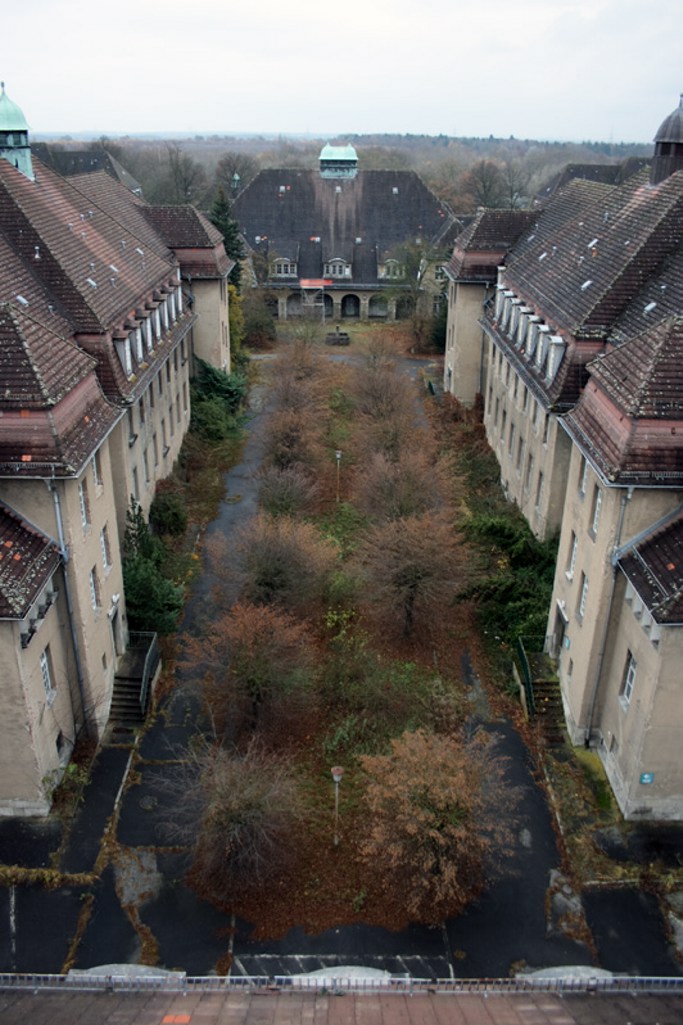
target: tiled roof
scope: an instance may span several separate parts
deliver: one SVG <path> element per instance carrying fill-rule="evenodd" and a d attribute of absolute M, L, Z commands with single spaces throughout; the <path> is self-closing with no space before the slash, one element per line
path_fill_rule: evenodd
<path fill-rule="evenodd" d="M 0 409 L 42 409 L 55 405 L 95 368 L 95 361 L 78 349 L 74 343 L 66 340 L 23 311 L 19 304 L 0 303 Z"/>
<path fill-rule="evenodd" d="M 539 215 L 539 211 L 500 210 L 483 209 L 478 211 L 473 220 L 455 239 L 452 256 L 446 267 L 446 272 L 452 279 L 485 280 L 495 281 L 498 267 L 508 252 L 524 232 L 534 224 Z"/>
<path fill-rule="evenodd" d="M 660 530 L 627 551 L 620 560 L 620 567 L 637 592 L 656 622 L 664 624 L 683 624 L 683 515 L 679 515 L 673 523 Z"/>
<path fill-rule="evenodd" d="M 589 368 L 594 380 L 602 387 L 630 418 L 662 418 L 676 420 L 683 419 L 683 311 L 681 316 L 671 318 L 595 360 Z"/>
<path fill-rule="evenodd" d="M 70 476 L 79 471 L 120 415 L 118 410 L 104 398 L 95 374 L 95 361 L 72 342 L 61 337 L 16 305 L 0 304 L 0 413 L 0 473 L 14 477 Z"/>
<path fill-rule="evenodd" d="M 271 169 L 260 172 L 234 200 L 233 214 L 249 246 L 272 256 L 288 256 L 298 251 L 301 277 L 319 277 L 325 262 L 337 257 L 354 260 L 354 282 L 377 283 L 377 265 L 371 266 L 370 256 L 388 252 L 406 242 L 421 239 L 427 244 L 444 237 L 456 219 L 445 204 L 441 203 L 413 171 L 359 171 L 354 179 L 323 179 L 317 171 L 291 169 Z M 350 279 L 342 283 L 348 288 Z"/>
<path fill-rule="evenodd" d="M 348 1025 L 349 1021 L 372 1025 L 578 1025 L 621 1025 L 659 1022 L 668 1025 L 681 1020 L 683 997 L 675 984 L 653 992 L 635 983 L 632 989 L 624 979 L 614 980 L 623 984 L 603 989 L 592 980 L 592 988 L 549 983 L 545 989 L 535 985 L 516 992 L 495 984 L 464 982 L 461 991 L 445 992 L 435 988 L 402 990 L 397 983 L 390 994 L 375 992 L 369 986 L 360 992 L 343 989 L 300 990 L 292 987 L 271 986 L 267 991 L 242 985 L 237 993 L 229 987 L 194 988 L 190 994 L 159 989 L 151 992 L 121 986 L 119 980 L 106 992 L 92 989 L 86 993 L 41 985 L 39 976 L 34 987 L 7 987 L 3 993 L 3 1025 L 23 1025 L 31 1021 L 48 1022 L 52 1025 L 110 1021 L 122 1025 L 190 1022 L 205 1025 L 290 1025 L 304 1021 L 311 1025 Z"/>
<path fill-rule="evenodd" d="M 633 174 L 642 170 L 650 161 L 646 158 L 637 158 L 633 157 L 617 164 L 568 164 L 545 185 L 536 196 L 537 202 L 544 203 L 552 196 L 575 178 L 611 185 L 620 184 Z"/>
<path fill-rule="evenodd" d="M 212 224 L 204 214 L 189 205 L 173 205 L 169 206 L 145 206 L 141 208 L 146 218 L 164 238 L 170 248 L 193 248 L 212 247 L 222 243 L 223 237 L 219 230 Z"/>
<path fill-rule="evenodd" d="M 139 240 L 75 186 L 73 180 L 62 178 L 35 161 L 36 182 L 31 182 L 5 161 L 0 161 L 0 224 L 17 253 L 32 266 L 33 271 L 65 311 L 78 331 L 99 332 L 125 316 L 151 288 L 168 281 L 174 273 L 174 261 L 168 252 L 164 258 L 157 252 L 140 252 Z"/>
<path fill-rule="evenodd" d="M 653 327 L 661 320 L 680 314 L 683 310 L 683 239 L 678 248 L 664 262 L 658 274 L 649 279 L 635 295 L 615 324 L 609 336 L 609 341 L 616 345 Z"/>
<path fill-rule="evenodd" d="M 0 502 L 0 619 L 23 619 L 59 565 L 61 560 L 56 544 L 6 506 Z"/>
<path fill-rule="evenodd" d="M 666 320 L 618 348 L 602 355 L 590 364 L 591 379 L 574 410 L 565 417 L 565 427 L 590 456 L 607 479 L 615 482 L 680 486 L 683 482 L 683 343 L 683 317 Z"/>
<path fill-rule="evenodd" d="M 622 186 L 612 188 L 578 180 L 573 180 L 543 212 L 535 227 L 507 259 L 506 284 L 556 329 L 581 338 L 605 338 L 634 295 L 678 247 L 683 231 L 683 173 L 677 173 L 652 188 L 644 175 L 635 176 Z"/>
<path fill-rule="evenodd" d="M 41 142 L 31 142 L 31 151 L 42 163 L 51 168 L 64 177 L 69 177 L 97 171 L 102 171 L 125 186 L 129 190 L 139 195 L 141 191 L 140 183 L 108 152 L 103 150 L 77 150 L 67 149 Z"/>
<path fill-rule="evenodd" d="M 235 263 L 226 255 L 222 233 L 201 212 L 190 206 L 143 206 L 139 208 L 147 220 L 164 239 L 167 245 L 174 250 L 184 276 L 190 279 L 200 278 L 209 279 L 228 276 Z"/>

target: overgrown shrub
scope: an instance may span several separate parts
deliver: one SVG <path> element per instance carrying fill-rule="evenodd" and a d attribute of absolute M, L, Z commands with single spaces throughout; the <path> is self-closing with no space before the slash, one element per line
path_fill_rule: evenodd
<path fill-rule="evenodd" d="M 181 495 L 176 492 L 165 490 L 157 490 L 150 508 L 149 519 L 150 524 L 157 534 L 163 535 L 180 536 L 186 531 L 188 519 L 186 509 Z"/>

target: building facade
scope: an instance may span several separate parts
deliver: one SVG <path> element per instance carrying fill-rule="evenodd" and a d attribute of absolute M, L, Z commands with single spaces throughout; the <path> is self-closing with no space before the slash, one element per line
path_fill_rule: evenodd
<path fill-rule="evenodd" d="M 683 730 L 675 699 L 676 662 L 683 656 L 683 634 L 676 602 L 683 581 L 674 553 L 680 529 L 683 472 L 683 379 L 680 372 L 680 318 L 683 314 L 683 105 L 660 126 L 650 167 L 619 176 L 616 183 L 573 177 L 530 216 L 532 220 L 508 246 L 490 244 L 478 261 L 486 270 L 476 319 L 458 308 L 467 273 L 468 236 L 458 239 L 450 266 L 449 315 L 445 386 L 466 405 L 481 393 L 487 438 L 499 461 L 503 487 L 539 538 L 559 537 L 559 551 L 545 646 L 556 662 L 568 730 L 572 741 L 597 749 L 625 817 L 683 819 L 683 765 L 677 757 Z M 491 270 L 494 259 L 500 260 L 494 285 Z M 657 560 L 668 550 L 665 574 Z"/>
<path fill-rule="evenodd" d="M 171 214 L 151 208 L 103 170 L 63 178 L 25 151 L 25 120 L 2 91 L 0 112 L 0 252 L 0 678 L 5 714 L 0 732 L 0 814 L 42 814 L 48 809 L 52 790 L 84 730 L 97 741 L 107 726 L 118 669 L 132 642 L 127 622 L 120 547 L 131 499 L 148 512 L 157 482 L 171 473 L 189 424 L 191 366 L 199 336 L 202 357 L 226 370 L 230 365 L 227 319 L 227 276 L 232 268 L 216 230 L 197 212 L 181 206 Z M 199 267 L 202 295 L 197 311 L 190 268 Z"/>
<path fill-rule="evenodd" d="M 452 213 L 412 171 L 364 171 L 358 168 L 357 154 L 352 146 L 327 146 L 321 151 L 318 171 L 289 168 L 261 171 L 233 201 L 233 215 L 244 238 L 254 273 L 254 279 L 271 294 L 279 320 L 309 315 L 319 320 L 393 320 L 408 313 L 416 302 L 415 278 L 420 275 L 420 291 L 436 297 L 443 291 L 440 269 L 447 259 L 454 234 L 461 227 Z"/>

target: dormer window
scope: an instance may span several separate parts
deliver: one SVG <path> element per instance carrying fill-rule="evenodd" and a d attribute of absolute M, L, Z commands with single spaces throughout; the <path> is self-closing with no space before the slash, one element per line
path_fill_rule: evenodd
<path fill-rule="evenodd" d="M 281 259 L 275 261 L 274 268 L 274 275 L 281 277 L 296 277 L 297 273 L 297 267 L 295 262 L 289 260 Z"/>
<path fill-rule="evenodd" d="M 325 275 L 334 278 L 340 278 L 351 277 L 351 266 L 341 259 L 335 259 L 325 264 Z"/>
<path fill-rule="evenodd" d="M 390 259 L 385 262 L 384 269 L 384 277 L 392 279 L 400 279 L 405 276 L 403 267 L 398 261 Z"/>
<path fill-rule="evenodd" d="M 123 369 L 125 376 L 128 378 L 132 376 L 132 363 L 130 337 L 129 335 L 124 339 L 115 339 L 115 346 L 119 360 Z"/>

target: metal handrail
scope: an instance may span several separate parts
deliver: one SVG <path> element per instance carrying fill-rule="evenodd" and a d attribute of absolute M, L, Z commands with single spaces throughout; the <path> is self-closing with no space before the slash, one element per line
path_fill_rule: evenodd
<path fill-rule="evenodd" d="M 309 991 L 316 992 L 345 991 L 357 993 L 412 994 L 423 992 L 456 993 L 602 992 L 657 993 L 667 991 L 683 993 L 683 977 L 584 976 L 529 977 L 462 979 L 424 979 L 401 975 L 382 979 L 375 978 L 287 976 L 188 976 L 181 972 L 176 972 L 131 976 L 123 972 L 106 974 L 74 973 L 66 975 L 7 973 L 0 974 L 0 990 L 23 989 L 54 991 L 104 991 L 133 992 L 140 991 L 195 992 L 223 990 L 272 990 L 292 992 Z"/>
<path fill-rule="evenodd" d="M 160 658 L 157 633 L 153 632 L 129 631 L 129 648 L 147 648 L 144 664 L 139 699 L 140 707 L 143 714 L 146 710 L 149 692 L 150 682 Z"/>

